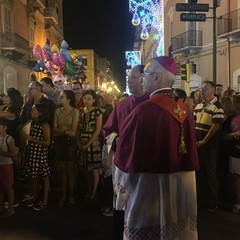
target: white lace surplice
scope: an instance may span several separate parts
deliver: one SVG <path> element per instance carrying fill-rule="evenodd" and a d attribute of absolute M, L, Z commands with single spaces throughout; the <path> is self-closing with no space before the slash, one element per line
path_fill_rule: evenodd
<path fill-rule="evenodd" d="M 114 165 L 113 174 L 113 181 L 115 194 L 114 199 L 114 207 L 118 210 L 125 210 L 124 240 L 181 240 L 197 240 L 197 205 L 196 192 L 195 171 L 188 171 L 169 174 L 134 173 L 130 174 L 123 172 Z"/>

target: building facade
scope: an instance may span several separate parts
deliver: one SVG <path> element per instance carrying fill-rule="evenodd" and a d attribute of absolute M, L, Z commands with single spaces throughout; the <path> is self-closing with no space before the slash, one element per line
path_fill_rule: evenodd
<path fill-rule="evenodd" d="M 63 39 L 63 25 L 62 0 L 1 0 L 0 3 L 0 80 L 0 91 L 4 91 L 9 87 L 14 87 L 23 93 L 27 88 L 30 81 L 34 80 L 38 80 L 43 76 L 43 72 L 35 73 L 32 69 L 36 62 L 32 55 L 32 49 L 35 44 L 42 46 L 47 42 L 50 46 L 54 43 L 59 45 Z"/>
<path fill-rule="evenodd" d="M 190 77 L 190 84 L 180 80 L 180 75 L 177 76 L 176 87 L 180 87 L 190 92 L 200 87 L 202 82 L 206 80 L 214 81 L 224 86 L 224 90 L 231 88 L 238 92 L 240 91 L 240 66 L 238 58 L 240 51 L 240 0 L 197 0 L 198 4 L 209 4 L 209 11 L 204 13 L 206 16 L 206 21 L 202 22 L 188 21 L 180 21 L 180 14 L 185 12 L 180 12 L 176 11 L 176 3 L 188 3 L 188 0 L 163 0 L 164 24 L 164 54 L 173 56 L 178 64 L 184 64 L 188 62 L 192 65 Z M 139 47 L 146 62 L 151 58 L 156 56 L 155 48 L 150 39 L 145 42 L 142 42 Z M 215 2 L 216 16 L 214 19 L 212 6 Z M 214 80 L 214 60 L 216 68 L 216 75 Z M 214 34 L 214 21 L 216 25 L 215 37 Z"/>
<path fill-rule="evenodd" d="M 102 83 L 107 82 L 112 80 L 111 63 L 105 58 L 101 58 L 95 53 L 94 49 L 73 49 L 75 50 L 70 50 L 71 55 L 82 56 L 83 60 L 83 64 L 86 70 L 85 71 L 86 77 L 86 82 L 89 83 L 90 87 L 97 90 L 102 84 Z"/>

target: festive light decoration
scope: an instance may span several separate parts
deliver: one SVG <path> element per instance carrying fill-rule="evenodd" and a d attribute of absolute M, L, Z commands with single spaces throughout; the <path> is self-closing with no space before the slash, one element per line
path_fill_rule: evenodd
<path fill-rule="evenodd" d="M 142 29 L 140 36 L 143 40 L 146 40 L 149 36 L 149 31 L 150 31 L 152 27 L 156 30 L 157 34 L 159 37 L 159 39 L 157 39 L 156 34 L 155 32 L 153 40 L 159 40 L 156 52 L 157 56 L 163 55 L 164 51 L 164 44 L 163 17 L 163 13 L 162 0 L 129 0 L 129 8 L 132 13 L 133 13 L 132 24 L 135 26 L 141 25 Z"/>
<path fill-rule="evenodd" d="M 138 26 L 139 25 L 141 20 L 140 19 L 139 15 L 136 13 L 135 13 L 132 20 L 132 24 L 135 26 Z"/>
<path fill-rule="evenodd" d="M 126 51 L 125 54 L 125 58 L 128 66 L 132 67 L 131 68 L 137 65 L 141 64 L 141 52 L 139 51 Z"/>
<path fill-rule="evenodd" d="M 112 81 L 110 82 L 106 82 L 104 83 L 99 87 L 101 91 L 103 91 L 117 96 L 117 94 L 118 96 L 121 92 L 118 87 L 115 83 L 116 82 Z"/>
<path fill-rule="evenodd" d="M 160 38 L 161 37 L 157 34 L 154 34 L 153 36 L 153 40 L 159 40 Z"/>

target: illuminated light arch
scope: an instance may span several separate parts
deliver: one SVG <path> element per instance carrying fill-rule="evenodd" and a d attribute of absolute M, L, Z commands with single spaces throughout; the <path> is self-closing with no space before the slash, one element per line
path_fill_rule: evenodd
<path fill-rule="evenodd" d="M 141 63 L 141 55 L 140 51 L 126 51 L 125 54 L 125 58 L 128 66 L 132 67 L 131 68 L 137 65 L 140 65 Z"/>
<path fill-rule="evenodd" d="M 132 13 L 133 14 L 132 23 L 135 27 L 136 26 L 140 25 L 142 29 L 140 36 L 143 40 L 145 40 L 149 37 L 149 33 L 152 27 L 153 28 L 154 28 L 157 32 L 151 40 L 154 41 L 159 40 L 156 52 L 157 56 L 163 55 L 164 53 L 164 41 L 163 20 L 163 13 L 162 0 L 129 0 L 129 9 Z M 156 37 L 156 34 L 159 36 L 160 37 Z"/>

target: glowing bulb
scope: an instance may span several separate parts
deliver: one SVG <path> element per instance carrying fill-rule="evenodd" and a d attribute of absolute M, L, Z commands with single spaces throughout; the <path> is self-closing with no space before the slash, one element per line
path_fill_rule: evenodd
<path fill-rule="evenodd" d="M 134 26 L 138 26 L 140 23 L 140 19 L 138 14 L 136 13 L 135 13 L 132 19 L 132 23 Z"/>
<path fill-rule="evenodd" d="M 144 40 L 146 40 L 149 36 L 149 34 L 146 28 L 142 29 L 142 31 L 140 35 L 140 37 Z"/>

